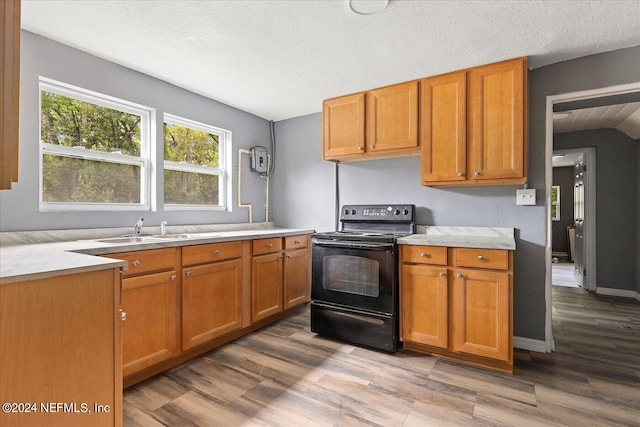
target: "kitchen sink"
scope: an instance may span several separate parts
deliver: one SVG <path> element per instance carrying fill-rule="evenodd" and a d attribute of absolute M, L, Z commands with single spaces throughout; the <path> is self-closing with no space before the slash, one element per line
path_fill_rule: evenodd
<path fill-rule="evenodd" d="M 126 237 L 109 238 L 101 239 L 97 239 L 92 241 L 103 243 L 141 243 L 157 241 L 157 239 L 153 237 L 139 236 L 128 236 Z"/>
<path fill-rule="evenodd" d="M 192 234 L 186 233 L 177 233 L 179 234 L 174 234 L 158 235 L 152 236 L 156 239 L 178 240 L 183 239 L 189 239 L 208 238 L 219 237 L 221 234 L 199 233 Z"/>

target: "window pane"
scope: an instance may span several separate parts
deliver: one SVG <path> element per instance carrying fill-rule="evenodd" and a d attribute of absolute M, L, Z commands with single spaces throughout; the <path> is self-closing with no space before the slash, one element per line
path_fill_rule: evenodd
<path fill-rule="evenodd" d="M 215 175 L 203 174 L 170 170 L 164 170 L 164 186 L 165 190 L 164 199 L 165 203 L 170 204 L 187 204 L 210 205 L 219 205 L 219 176 Z"/>
<path fill-rule="evenodd" d="M 48 155 L 43 156 L 43 202 L 80 203 L 130 203 L 137 204 L 141 203 L 140 194 L 141 169 L 139 166 Z"/>
<path fill-rule="evenodd" d="M 216 168 L 219 166 L 219 135 L 198 130 L 183 126 L 170 123 L 164 123 L 164 155 L 165 160 L 188 163 L 193 165 L 208 166 Z"/>
<path fill-rule="evenodd" d="M 124 112 L 44 91 L 41 91 L 41 140 L 45 143 L 70 147 L 82 147 L 88 149 L 105 152 L 120 152 L 125 155 L 140 156 L 140 143 L 141 133 L 140 128 L 141 116 Z"/>

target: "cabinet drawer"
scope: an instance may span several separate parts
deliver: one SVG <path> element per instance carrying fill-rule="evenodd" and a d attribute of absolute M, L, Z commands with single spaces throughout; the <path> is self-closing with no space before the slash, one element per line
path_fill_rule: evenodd
<path fill-rule="evenodd" d="M 284 242 L 284 249 L 286 250 L 304 248 L 308 247 L 308 241 L 309 235 L 299 235 L 297 236 L 293 236 L 285 237 Z"/>
<path fill-rule="evenodd" d="M 422 246 L 404 245 L 402 248 L 402 262 L 407 263 L 436 264 L 434 265 L 447 265 L 447 247 L 431 246 Z"/>
<path fill-rule="evenodd" d="M 269 238 L 267 239 L 261 239 L 253 240 L 253 255 L 257 255 L 270 253 L 275 252 L 282 250 L 282 238 Z"/>
<path fill-rule="evenodd" d="M 509 270 L 509 258 L 507 250 L 483 249 L 459 248 L 455 248 L 455 266 L 478 268 L 488 269 Z"/>
<path fill-rule="evenodd" d="M 207 244 L 203 245 L 187 246 L 182 248 L 182 265 L 184 266 L 200 264 L 235 258 L 240 258 L 242 255 L 242 241 L 237 241 L 235 242 L 230 242 Z"/>
<path fill-rule="evenodd" d="M 143 273 L 173 269 L 176 269 L 176 248 L 170 248 L 166 249 L 160 249 L 104 255 L 106 257 L 123 260 L 127 262 L 127 269 L 123 273 L 123 277 L 126 277 Z"/>

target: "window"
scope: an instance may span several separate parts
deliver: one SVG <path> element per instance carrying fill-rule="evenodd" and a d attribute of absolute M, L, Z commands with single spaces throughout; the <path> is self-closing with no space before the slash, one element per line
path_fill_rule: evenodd
<path fill-rule="evenodd" d="M 193 121 L 166 114 L 164 118 L 164 204 L 169 209 L 227 209 L 226 196 L 228 194 L 229 146 L 231 139 L 231 132 Z"/>
<path fill-rule="evenodd" d="M 41 112 L 40 135 L 40 210 L 150 210 L 150 166 L 149 153 L 151 145 L 150 121 L 151 109 L 113 98 L 41 78 L 40 83 L 40 108 Z"/>

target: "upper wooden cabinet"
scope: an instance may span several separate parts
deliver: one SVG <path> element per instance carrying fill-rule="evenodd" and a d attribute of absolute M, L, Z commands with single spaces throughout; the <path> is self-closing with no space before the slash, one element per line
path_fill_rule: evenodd
<path fill-rule="evenodd" d="M 21 5 L 20 0 L 2 1 L 0 7 L 0 59 L 2 63 L 0 67 L 0 189 L 10 189 L 12 182 L 18 182 L 19 108 L 20 56 L 20 20 Z"/>
<path fill-rule="evenodd" d="M 421 127 L 420 131 L 422 148 L 421 174 L 423 185 L 476 185 L 521 184 L 526 182 L 527 151 L 526 136 L 527 69 L 526 57 L 511 60 L 450 74 L 423 79 L 420 83 L 421 103 Z"/>
<path fill-rule="evenodd" d="M 418 81 L 412 81 L 365 92 L 327 100 L 323 104 L 323 129 L 324 159 L 336 161 L 352 161 L 405 156 L 419 154 L 418 131 Z"/>

